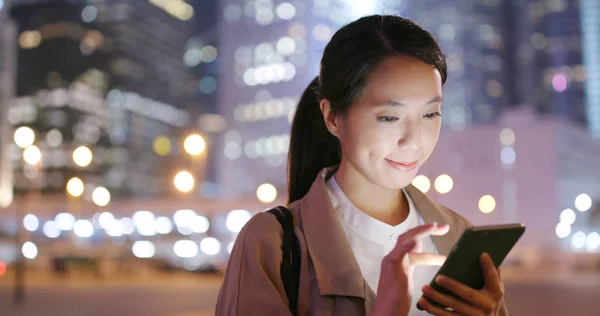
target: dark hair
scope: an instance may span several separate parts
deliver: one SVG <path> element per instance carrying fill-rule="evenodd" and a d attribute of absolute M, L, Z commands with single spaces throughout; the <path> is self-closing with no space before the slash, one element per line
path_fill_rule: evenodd
<path fill-rule="evenodd" d="M 320 75 L 312 81 L 301 97 L 293 120 L 288 158 L 288 199 L 290 203 L 303 197 L 309 190 L 317 175 L 323 168 L 339 164 L 341 160 L 341 149 L 338 139 L 327 130 L 320 109 L 320 100 L 329 99 L 333 112 L 344 115 L 366 86 L 367 78 L 371 71 L 387 57 L 397 55 L 414 57 L 437 68 L 441 75 L 442 83 L 445 83 L 447 76 L 446 60 L 439 46 L 431 34 L 412 21 L 398 16 L 383 15 L 373 15 L 358 19 L 337 31 L 325 48 L 321 62 Z"/>

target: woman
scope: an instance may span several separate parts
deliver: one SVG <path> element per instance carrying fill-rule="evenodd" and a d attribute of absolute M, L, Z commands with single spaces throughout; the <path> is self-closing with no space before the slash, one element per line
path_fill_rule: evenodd
<path fill-rule="evenodd" d="M 324 50 L 320 73 L 303 94 L 293 121 L 289 154 L 289 208 L 294 216 L 295 232 L 300 244 L 301 259 L 297 315 L 416 315 L 429 313 L 436 315 L 508 315 L 502 301 L 503 286 L 490 258 L 484 255 L 481 260 L 486 282 L 485 289 L 475 290 L 446 278 L 435 280 L 461 297 L 460 301 L 439 293 L 428 286 L 438 268 L 429 266 L 440 264 L 469 222 L 449 209 L 435 204 L 410 184 L 418 170 L 431 154 L 437 142 L 441 125 L 442 88 L 447 74 L 445 58 L 431 34 L 409 20 L 394 16 L 367 16 L 338 30 Z M 217 315 L 289 315 L 288 300 L 280 274 L 282 258 L 282 229 L 273 214 L 261 213 L 252 218 L 240 233 L 232 252 L 217 304 Z M 454 310 L 441 309 L 419 298 L 424 295 Z M 420 312 L 416 307 L 417 302 L 426 310 Z"/>

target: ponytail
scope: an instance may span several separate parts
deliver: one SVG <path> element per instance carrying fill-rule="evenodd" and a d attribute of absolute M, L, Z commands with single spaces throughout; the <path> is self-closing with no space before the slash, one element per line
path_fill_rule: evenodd
<path fill-rule="evenodd" d="M 324 168 L 339 164 L 341 160 L 341 152 L 339 140 L 327 130 L 320 108 L 320 100 L 318 95 L 319 85 L 319 78 L 317 77 L 311 82 L 302 95 L 296 110 L 292 124 L 288 157 L 288 203 L 298 200 L 307 194 L 312 184 L 320 171 Z"/>

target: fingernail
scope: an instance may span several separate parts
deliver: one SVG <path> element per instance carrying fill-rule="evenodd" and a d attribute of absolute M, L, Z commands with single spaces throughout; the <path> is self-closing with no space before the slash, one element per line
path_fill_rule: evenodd
<path fill-rule="evenodd" d="M 425 299 L 421 298 L 420 298 L 418 302 L 418 304 L 422 306 L 423 307 L 425 307 L 427 305 L 427 301 Z"/>

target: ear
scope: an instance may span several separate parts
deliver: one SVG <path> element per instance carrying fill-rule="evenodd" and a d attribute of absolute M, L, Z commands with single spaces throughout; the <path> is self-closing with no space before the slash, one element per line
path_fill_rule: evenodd
<path fill-rule="evenodd" d="M 333 112 L 330 101 L 327 99 L 322 99 L 320 102 L 320 109 L 326 126 L 330 133 L 339 138 L 340 124 L 340 117 Z"/>

